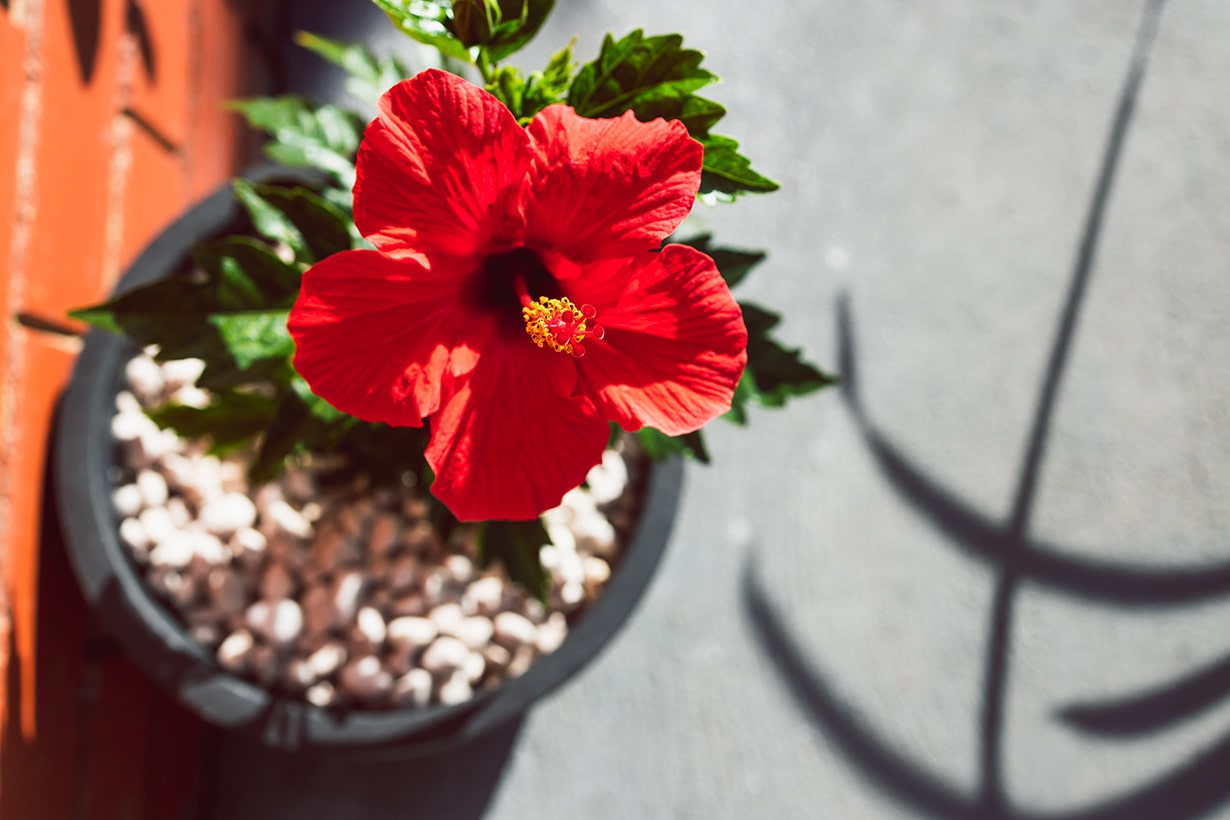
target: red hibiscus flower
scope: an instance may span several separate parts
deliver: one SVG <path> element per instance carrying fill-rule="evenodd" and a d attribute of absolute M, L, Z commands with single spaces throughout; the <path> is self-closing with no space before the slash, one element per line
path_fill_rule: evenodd
<path fill-rule="evenodd" d="M 698 188 L 703 150 L 679 122 L 579 118 L 567 105 L 550 105 L 524 129 L 494 96 L 448 73 L 429 69 L 387 91 L 359 149 L 354 197 L 355 225 L 377 250 L 342 251 L 308 270 L 288 325 L 296 344 L 295 365 L 315 392 L 337 408 L 365 420 L 414 427 L 429 418 L 432 436 L 425 456 L 436 473 L 433 491 L 461 520 L 532 518 L 554 505 L 600 461 L 612 420 L 631 431 L 647 425 L 672 435 L 690 432 L 727 410 L 746 361 L 746 332 L 739 309 L 710 257 L 686 246 L 657 247 L 688 214 Z"/>

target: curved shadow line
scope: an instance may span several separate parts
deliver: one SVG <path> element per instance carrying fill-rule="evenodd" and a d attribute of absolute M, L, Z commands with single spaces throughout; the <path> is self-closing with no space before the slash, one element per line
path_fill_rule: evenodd
<path fill-rule="evenodd" d="M 840 700 L 819 675 L 813 671 L 797 643 L 791 638 L 755 576 L 750 554 L 742 575 L 742 602 L 757 638 L 756 645 L 767 657 L 789 692 L 799 710 L 836 742 L 847 759 L 895 798 L 910 807 L 939 818 L 979 820 L 978 808 L 970 798 L 925 771 L 881 741 L 876 735 L 859 724 L 854 710 Z"/>
<path fill-rule="evenodd" d="M 755 574 L 754 563 L 748 555 L 742 575 L 742 605 L 757 638 L 756 643 L 791 696 L 800 713 L 839 747 L 846 759 L 873 784 L 907 808 L 946 820 L 1125 820 L 1129 818 L 1195 818 L 1230 800 L 1230 779 L 1224 775 L 1230 767 L 1230 737 L 1226 737 L 1150 783 L 1127 793 L 1091 806 L 1056 812 L 1030 812 L 1002 804 L 991 814 L 974 795 L 964 795 L 895 750 L 858 720 L 856 712 L 839 698 L 816 671 L 786 627 Z"/>
<path fill-rule="evenodd" d="M 1056 714 L 1064 722 L 1083 733 L 1105 737 L 1131 737 L 1150 734 L 1169 728 L 1174 724 L 1202 713 L 1230 695 L 1230 655 L 1197 669 L 1180 680 L 1158 686 L 1141 693 L 1109 701 L 1076 703 L 1059 709 Z"/>
<path fill-rule="evenodd" d="M 1006 525 L 995 522 L 950 493 L 884 436 L 869 418 L 859 396 L 853 323 L 847 294 L 842 293 L 836 302 L 840 371 L 844 377 L 841 392 L 880 471 L 901 496 L 921 516 L 971 556 L 995 566 L 1020 573 L 1024 579 L 1043 584 L 1063 594 L 1124 606 L 1173 606 L 1221 596 L 1230 591 L 1230 563 L 1187 569 L 1167 569 L 1128 565 L 1062 555 L 1056 545 L 1028 540 L 1011 534 Z"/>

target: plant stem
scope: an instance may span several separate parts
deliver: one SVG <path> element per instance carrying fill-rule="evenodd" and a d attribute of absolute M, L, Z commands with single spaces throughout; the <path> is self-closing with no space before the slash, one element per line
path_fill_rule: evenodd
<path fill-rule="evenodd" d="M 479 71 L 485 84 L 489 84 L 492 80 L 494 75 L 495 65 L 490 59 L 487 49 L 479 45 L 476 64 Z"/>

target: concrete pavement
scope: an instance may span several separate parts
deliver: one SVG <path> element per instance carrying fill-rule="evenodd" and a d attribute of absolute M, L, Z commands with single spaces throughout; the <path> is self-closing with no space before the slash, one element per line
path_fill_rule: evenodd
<path fill-rule="evenodd" d="M 583 60 L 595 54 L 603 31 L 684 32 L 725 82 L 710 94 L 732 110 L 718 131 L 740 139 L 760 170 L 783 181 L 781 192 L 703 214 L 723 244 L 770 249 L 771 257 L 738 295 L 789 312 L 782 334 L 825 365 L 846 370 L 846 386 L 755 416 L 746 431 L 715 424 L 709 435 L 716 465 L 690 470 L 680 518 L 663 568 L 637 614 L 600 660 L 529 715 L 501 772 L 484 772 L 477 798 L 451 815 L 434 802 L 429 816 L 580 818 L 1145 818 L 1230 817 L 1230 438 L 1225 433 L 1230 412 L 1230 97 L 1230 5 L 1213 0 L 900 4 L 876 0 L 783 0 L 773 3 L 570 0 L 518 63 L 532 68 L 575 32 Z M 318 817 L 418 816 L 435 778 L 407 772 L 404 790 L 316 805 Z M 451 764 L 464 792 L 464 760 Z"/>
<path fill-rule="evenodd" d="M 1177 0 L 1169 3 L 802 3 L 748 4 L 572 3 L 540 40 L 577 31 L 592 50 L 599 30 L 685 31 L 725 83 L 712 94 L 733 109 L 723 126 L 784 190 L 707 215 L 722 241 L 772 250 L 743 295 L 790 310 L 784 334 L 836 367 L 840 300 L 845 300 L 854 384 L 754 418 L 749 430 L 713 429 L 716 467 L 691 471 L 681 520 L 662 574 L 630 628 L 589 673 L 531 715 L 487 817 L 887 818 L 894 817 L 1230 817 L 1230 631 L 1230 512 L 1226 317 L 1230 312 L 1230 99 L 1226 92 L 1230 6 Z"/>

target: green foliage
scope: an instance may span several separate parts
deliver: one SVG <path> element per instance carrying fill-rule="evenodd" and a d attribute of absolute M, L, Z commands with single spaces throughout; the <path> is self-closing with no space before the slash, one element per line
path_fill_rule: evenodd
<path fill-rule="evenodd" d="M 301 187 L 294 188 L 270 185 L 253 185 L 243 180 L 237 180 L 232 184 L 236 195 L 245 208 L 258 233 L 268 239 L 285 245 L 293 252 L 295 261 L 310 264 L 335 253 L 352 247 L 349 216 L 334 204 L 312 191 Z"/>
<path fill-rule="evenodd" d="M 631 110 L 639 120 L 646 121 L 657 117 L 682 121 L 691 135 L 705 146 L 701 196 L 705 202 L 730 201 L 744 192 L 762 193 L 777 190 L 778 184 L 752 170 L 749 160 L 737 152 L 738 143 L 730 138 L 711 134 L 710 130 L 726 113 L 722 106 L 694 93 L 719 79 L 701 66 L 703 53 L 683 47 L 683 38 L 677 34 L 647 37 L 639 29 L 619 40 L 606 36 L 597 59 L 581 67 L 569 88 L 568 102 L 580 115 L 588 117 L 612 117 Z"/>
<path fill-rule="evenodd" d="M 272 370 L 292 356 L 294 352 L 294 345 L 287 329 L 289 310 L 262 310 L 208 316 L 207 321 L 215 330 L 240 374 L 247 376 L 258 369 L 263 373 Z"/>
<path fill-rule="evenodd" d="M 347 91 L 356 98 L 373 105 L 386 90 L 398 82 L 411 76 L 410 70 L 395 56 L 378 57 L 361 45 L 344 43 L 306 32 L 299 32 L 295 38 L 297 44 L 310 50 L 344 70 L 348 76 L 346 84 Z"/>
<path fill-rule="evenodd" d="M 502 60 L 519 50 L 534 37 L 553 9 L 554 0 L 483 0 L 494 23 L 488 40 L 483 44 L 492 60 Z M 467 0 L 459 0 L 454 7 L 466 4 Z"/>
<path fill-rule="evenodd" d="M 208 363 L 217 362 L 228 371 L 242 370 L 241 362 L 252 362 L 252 356 L 241 353 L 238 358 L 232 354 L 223 337 L 223 324 L 235 339 L 243 335 L 236 330 L 247 321 L 265 323 L 270 310 L 284 315 L 285 311 L 269 306 L 285 300 L 237 262 L 225 248 L 243 249 L 246 245 L 235 243 L 229 247 L 215 243 L 203 257 L 210 261 L 190 272 L 127 290 L 103 304 L 72 311 L 71 315 L 102 329 L 125 335 L 142 345 L 159 345 L 162 360 L 192 357 L 202 358 Z M 215 325 L 209 321 L 214 317 L 226 317 L 225 321 Z M 262 259 L 277 260 L 271 253 Z"/>
<path fill-rule="evenodd" d="M 749 159 L 738 153 L 738 142 L 731 138 L 714 135 L 707 135 L 701 140 L 705 147 L 700 194 L 701 200 L 708 204 L 731 202 L 742 192 L 767 193 L 778 190 L 779 184 L 752 170 Z"/>
<path fill-rule="evenodd" d="M 783 346 L 770 334 L 781 321 L 781 316 L 747 301 L 740 304 L 748 333 L 748 363 L 732 400 L 732 408 L 724 417 L 729 421 L 742 425 L 748 422 L 747 404 L 753 403 L 769 407 L 782 407 L 790 397 L 804 395 L 837 383 L 837 378 L 824 372 L 804 360 L 801 351 Z M 714 246 L 712 235 L 704 234 L 681 242 L 709 254 L 729 287 L 735 287 L 767 257 L 765 252 Z M 650 454 L 660 458 L 662 453 L 696 451 L 695 445 L 653 431 L 648 442 L 642 435 L 642 441 Z M 658 437 L 674 444 L 663 443 Z"/>
<path fill-rule="evenodd" d="M 555 0 L 414 0 L 373 0 L 396 26 L 413 39 L 437 49 L 443 57 L 473 62 L 477 59 L 501 60 L 513 54 L 531 40 L 553 9 Z"/>
<path fill-rule="evenodd" d="M 272 160 L 320 174 L 309 186 L 235 182 L 233 191 L 247 218 L 232 235 L 196 247 L 190 267 L 175 276 L 129 290 L 104 303 L 72 312 L 77 318 L 159 349 L 159 360 L 198 357 L 207 363 L 199 382 L 213 397 L 205 407 L 172 404 L 150 412 L 154 421 L 187 437 L 208 438 L 213 453 L 251 452 L 250 477 L 256 483 L 274 478 L 291 455 L 344 452 L 349 469 L 364 469 L 376 483 L 393 484 L 410 475 L 427 487 L 434 476 L 424 457 L 428 428 L 395 428 L 358 421 L 314 395 L 292 365 L 294 346 L 286 324 L 305 269 L 337 252 L 366 245 L 353 224 L 351 192 L 364 118 L 344 108 L 289 95 L 237 101 L 231 106 L 270 138 L 264 150 Z M 779 185 L 754 170 L 734 139 L 712 133 L 727 109 L 697 93 L 718 80 L 677 34 L 648 37 L 639 29 L 618 40 L 607 35 L 595 60 L 577 67 L 571 43 L 554 54 L 542 70 L 529 73 L 496 64 L 521 48 L 537 33 L 554 6 L 554 0 L 373 0 L 402 32 L 438 51 L 444 65 L 475 64 L 486 86 L 524 125 L 548 105 L 564 102 L 586 117 L 614 117 L 630 110 L 642 122 L 660 117 L 680 121 L 705 148 L 700 196 L 707 203 L 732 201 L 741 194 L 771 192 Z M 742 304 L 749 335 L 747 367 L 726 418 L 745 424 L 750 403 L 773 407 L 836 381 L 772 337 L 781 317 L 757 305 Z M 488 522 L 477 527 L 478 556 L 483 563 L 501 562 L 512 576 L 544 600 L 550 586 L 538 552 L 550 540 L 540 520 L 525 522 Z M 363 47 L 303 32 L 296 42 L 347 72 L 347 91 L 369 104 L 412 71 L 394 56 L 378 56 Z M 707 234 L 687 242 L 712 257 L 730 287 L 738 285 L 766 256 L 763 252 L 718 247 Z M 710 457 L 701 431 L 674 438 L 647 427 L 636 434 L 648 453 L 658 459 L 677 453 L 707 463 Z M 433 514 L 446 532 L 458 522 L 438 504 Z"/>
<path fill-rule="evenodd" d="M 197 384 L 215 394 L 210 404 L 202 408 L 171 404 L 151 414 L 155 421 L 187 436 L 209 435 L 217 452 L 251 447 L 257 455 L 249 470 L 254 481 L 267 480 L 279 471 L 286 456 L 300 451 L 319 452 L 348 448 L 353 430 L 365 426 L 314 396 L 290 363 L 295 349 L 287 328 L 287 316 L 296 298 L 303 270 L 310 264 L 351 245 L 349 216 L 308 188 L 235 181 L 233 188 L 256 236 L 238 234 L 203 244 L 194 249 L 189 270 L 121 293 L 105 303 L 75 311 L 71 314 L 99 328 L 124 334 L 142 346 L 157 345 L 160 361 L 196 356 L 207 364 Z M 395 456 L 386 463 L 401 464 L 406 460 Z M 277 248 L 284 248 L 290 259 L 279 256 Z"/>
<path fill-rule="evenodd" d="M 661 460 L 669 456 L 677 454 L 700 461 L 705 464 L 710 463 L 710 457 L 700 430 L 680 436 L 669 436 L 653 428 L 645 427 L 637 431 L 636 435 L 648 455 L 657 460 Z"/>
<path fill-rule="evenodd" d="M 147 413 L 161 427 L 171 429 L 184 438 L 210 440 L 210 453 L 222 455 L 241 449 L 266 429 L 276 409 L 275 399 L 265 393 L 254 391 L 225 390 L 215 394 L 212 403 L 203 408 L 174 404 L 165 405 Z"/>
<path fill-rule="evenodd" d="M 718 80 L 717 76 L 700 67 L 703 57 L 700 52 L 682 48 L 683 39 L 679 34 L 647 37 L 638 29 L 619 41 L 606 35 L 597 59 L 581 67 L 569 90 L 569 102 L 579 115 L 589 117 L 613 117 L 631 109 L 641 120 L 660 116 L 679 120 L 684 100 L 698 90 Z"/>
<path fill-rule="evenodd" d="M 471 62 L 471 54 L 467 46 L 455 37 L 451 24 L 452 1 L 446 0 L 373 0 L 378 7 L 383 10 L 396 27 L 415 40 L 436 49 L 444 56 Z"/>
<path fill-rule="evenodd" d="M 764 251 L 752 251 L 712 246 L 712 234 L 705 234 L 681 242 L 711 256 L 729 288 L 734 288 L 758 265 L 768 256 Z"/>
<path fill-rule="evenodd" d="M 504 565 L 512 579 L 520 583 L 544 603 L 549 590 L 549 579 L 540 561 L 539 555 L 540 547 L 552 543 L 540 519 L 529 521 L 491 521 L 478 524 L 478 557 L 481 563 L 489 565 L 498 561 Z"/>
<path fill-rule="evenodd" d="M 498 0 L 455 0 L 452 7 L 450 28 L 455 37 L 466 46 L 473 46 L 486 44 L 491 40 L 493 31 L 500 21 L 501 15 Z"/>
<path fill-rule="evenodd" d="M 312 451 L 328 450 L 327 441 L 313 435 L 312 419 L 309 407 L 294 391 L 279 391 L 280 400 L 272 417 L 263 431 L 258 443 L 256 454 L 249 467 L 249 479 L 255 483 L 270 481 L 278 475 L 287 457 L 291 455 L 305 442 L 313 442 Z"/>
<path fill-rule="evenodd" d="M 781 316 L 747 301 L 740 303 L 748 333 L 748 364 L 735 396 L 735 403 L 727 417 L 739 424 L 746 421 L 746 403 L 750 400 L 767 407 L 782 407 L 789 397 L 804 395 L 837 383 L 837 378 L 804 361 L 800 350 L 783 346 L 771 336 L 770 332 L 780 323 Z"/>
<path fill-rule="evenodd" d="M 201 269 L 211 276 L 235 280 L 246 278 L 259 293 L 259 298 L 251 296 L 251 304 L 261 303 L 272 308 L 291 306 L 298 292 L 301 276 L 300 267 L 279 257 L 266 243 L 250 236 L 230 236 L 221 239 L 203 243 L 193 249 L 194 260 Z"/>
<path fill-rule="evenodd" d="M 327 172 L 339 186 L 348 189 L 354 184 L 354 157 L 359 144 L 363 123 L 356 114 L 331 104 L 315 105 L 298 96 L 287 95 L 279 97 L 232 101 L 229 106 L 244 116 L 252 126 L 269 134 L 273 138 L 265 147 L 266 156 L 287 166 L 313 169 Z"/>
<path fill-rule="evenodd" d="M 531 73 L 528 78 L 522 76 L 519 70 L 509 65 L 495 69 L 486 88 L 510 109 L 522 125 L 528 124 L 538 112 L 549 105 L 564 101 L 575 67 L 573 62 L 572 43 L 554 54 L 543 71 Z"/>

